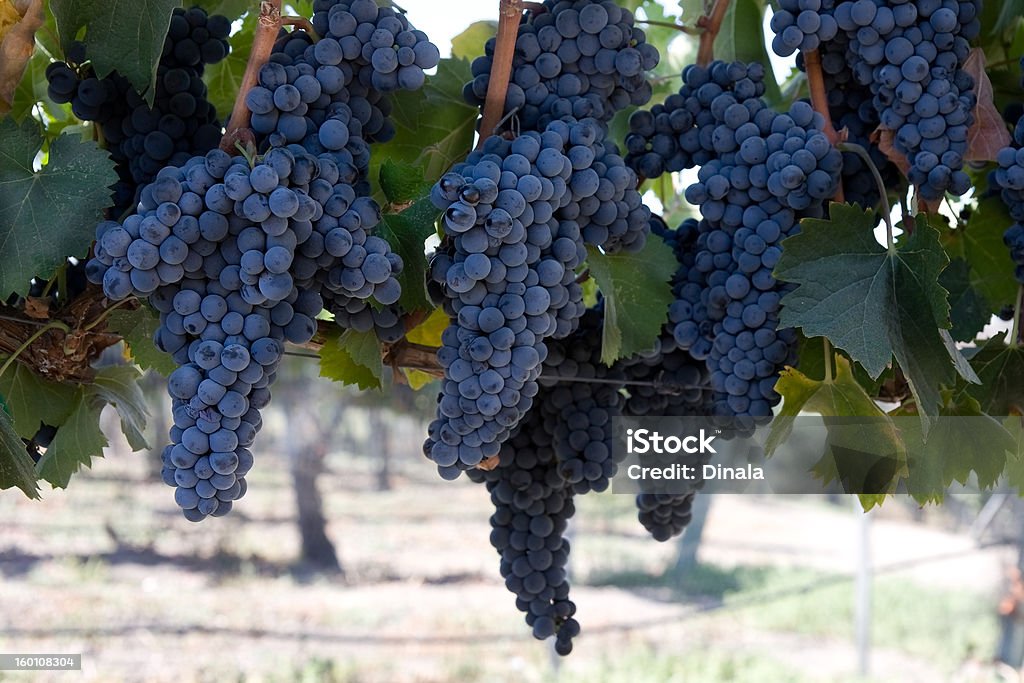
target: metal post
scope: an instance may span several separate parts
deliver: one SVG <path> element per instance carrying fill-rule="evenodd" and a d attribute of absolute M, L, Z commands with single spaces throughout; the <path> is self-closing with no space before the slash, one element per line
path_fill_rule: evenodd
<path fill-rule="evenodd" d="M 858 662 L 858 671 L 861 676 L 868 676 L 870 671 L 871 627 L 872 615 L 871 605 L 872 595 L 872 574 L 870 540 L 871 516 L 869 512 L 864 512 L 858 497 L 853 496 L 854 506 L 854 513 L 858 518 L 857 563 L 855 585 L 854 623 Z"/>

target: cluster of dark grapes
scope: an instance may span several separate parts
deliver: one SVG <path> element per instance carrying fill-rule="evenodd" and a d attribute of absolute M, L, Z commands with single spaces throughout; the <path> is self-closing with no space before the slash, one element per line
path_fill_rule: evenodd
<path fill-rule="evenodd" d="M 490 519 L 491 527 L 490 542 L 500 555 L 500 571 L 508 590 L 515 594 L 517 608 L 526 614 L 526 620 L 536 638 L 544 639 L 555 636 L 555 651 L 562 656 L 572 651 L 572 640 L 581 630 L 575 617 L 576 605 L 569 599 L 570 585 L 566 569 L 570 547 L 565 535 L 569 520 L 575 512 L 573 487 L 559 474 L 561 468 L 553 444 L 553 436 L 549 430 L 551 413 L 538 404 L 501 448 L 497 466 L 488 471 L 477 469 L 469 471 L 470 479 L 486 484 L 495 510 Z"/>
<path fill-rule="evenodd" d="M 583 261 L 588 243 L 609 252 L 642 249 L 648 230 L 649 211 L 641 202 L 636 178 L 607 137 L 606 123 L 619 108 L 650 98 L 643 71 L 659 61 L 628 12 L 609 2 L 546 2 L 541 12 L 531 13 L 520 23 L 513 72 L 517 83 L 505 104 L 510 126 L 522 133 L 487 137 L 482 148 L 440 180 L 431 192 L 435 205 L 444 211 L 445 239 L 431 263 L 432 289 L 451 318 L 437 357 L 446 371 L 437 413 L 423 450 L 449 479 L 497 454 L 502 443 L 532 405 L 549 339 L 564 339 L 576 329 L 584 308 L 575 270 Z M 494 42 L 488 42 L 487 55 L 474 61 L 475 81 L 466 88 L 467 98 L 479 104 L 488 81 Z"/>
<path fill-rule="evenodd" d="M 396 342 L 404 336 L 403 312 L 399 306 L 400 288 L 397 277 L 405 264 L 386 242 L 371 233 L 380 220 L 380 209 L 370 197 L 369 170 L 371 143 L 388 141 L 395 133 L 388 117 L 392 106 L 386 94 L 397 89 L 417 89 L 424 81 L 424 70 L 437 66 L 440 53 L 421 31 L 412 28 L 404 15 L 388 7 L 378 7 L 373 0 L 317 0 L 313 23 L 321 37 L 316 43 L 302 30 L 281 36 L 269 61 L 258 73 L 258 85 L 248 92 L 246 102 L 253 114 L 251 123 L 261 150 L 296 142 L 315 154 L 332 154 L 346 182 L 333 196 L 325 190 L 316 197 L 324 203 L 325 215 L 316 225 L 315 235 L 300 250 L 306 265 L 302 269 L 301 285 L 319 288 L 327 308 L 340 326 L 362 332 L 374 331 L 383 342 Z"/>
<path fill-rule="evenodd" d="M 844 64 L 854 80 L 868 89 L 881 126 L 894 134 L 893 146 L 907 158 L 910 168 L 908 177 L 926 200 L 940 199 L 946 191 L 961 195 L 970 188 L 970 179 L 963 170 L 968 130 L 972 123 L 976 98 L 973 78 L 962 69 L 970 50 L 969 42 L 980 32 L 980 0 L 905 0 L 896 4 L 879 0 L 821 0 L 816 11 L 821 24 L 829 17 L 838 25 Z M 781 30 L 773 44 L 781 56 L 791 54 L 789 47 L 796 37 L 782 19 L 772 27 Z"/>
<path fill-rule="evenodd" d="M 266 406 L 286 342 L 303 344 L 317 332 L 316 316 L 326 307 L 344 324 L 399 327 L 401 321 L 387 321 L 369 303 L 389 308 L 402 293 L 396 277 L 403 265 L 386 241 L 372 234 L 381 210 L 368 194 L 369 142 L 364 133 L 388 104 L 384 95 L 351 78 L 361 65 L 358 61 L 318 62 L 309 36 L 298 30 L 281 39 L 260 78 L 281 80 L 271 97 L 275 107 L 295 90 L 314 88 L 318 95 L 301 106 L 302 136 L 283 135 L 281 126 L 256 131 L 261 156 L 231 156 L 217 149 L 159 169 L 154 182 L 141 189 L 137 212 L 120 223 L 109 221 L 99 225 L 94 256 L 86 273 L 113 300 L 132 295 L 144 297 L 159 311 L 161 324 L 153 340 L 181 366 L 168 379 L 174 418 L 170 444 L 164 451 L 164 480 L 176 488 L 175 498 L 190 521 L 226 514 L 246 490 L 244 477 L 254 462 L 250 448 L 262 424 L 260 410 Z"/>
<path fill-rule="evenodd" d="M 997 167 L 990 176 L 990 183 L 993 189 L 998 189 L 1014 223 L 1004 232 L 1004 242 L 1010 253 L 1011 258 L 1015 266 L 1015 276 L 1020 283 L 1024 284 L 1024 113 L 1016 123 L 1013 134 L 1012 144 L 1000 150 L 997 156 Z M 1013 313 L 1011 305 L 1008 316 L 1003 319 L 1012 319 Z M 1024 59 L 1020 65 L 1024 71 Z"/>
<path fill-rule="evenodd" d="M 793 361 L 795 332 L 778 329 L 780 300 L 787 290 L 771 276 L 781 254 L 780 241 L 797 230 L 801 218 L 823 216 L 825 201 L 836 192 L 843 159 L 821 131 L 824 121 L 806 102 L 796 102 L 785 115 L 769 110 L 759 95 L 764 71 L 760 66 L 714 62 L 707 67 L 689 66 L 683 73 L 684 86 L 669 104 L 672 112 L 636 112 L 631 118 L 630 161 L 640 173 L 700 166 L 697 182 L 686 189 L 686 200 L 699 207 L 704 220 L 682 225 L 676 240 L 688 250 L 676 283 L 677 300 L 670 311 L 675 345 L 708 365 L 716 415 L 767 418 L 780 398 L 773 388 L 780 369 Z M 660 118 L 670 123 L 672 134 L 659 135 L 653 121 Z M 666 148 L 654 149 L 655 138 Z"/>
<path fill-rule="evenodd" d="M 873 163 L 880 173 L 885 187 L 897 187 L 901 177 L 899 169 L 872 139 L 880 124 L 879 114 L 872 101 L 873 96 L 869 87 L 861 84 L 854 78 L 847 62 L 847 47 L 849 40 L 843 31 L 819 47 L 829 112 L 835 129 L 845 132 L 847 142 L 859 145 L 867 150 Z M 866 208 L 878 207 L 881 197 L 876 180 L 870 169 L 858 154 L 851 152 L 843 152 L 842 185 L 846 203 L 856 203 Z M 802 52 L 797 55 L 797 67 L 805 71 L 804 57 Z"/>
<path fill-rule="evenodd" d="M 711 104 L 722 94 L 730 94 L 738 104 L 759 100 L 765 91 L 765 69 L 761 64 L 751 64 L 718 62 L 708 70 L 691 68 L 684 72 L 682 88 L 649 110 L 638 110 L 631 115 L 629 121 L 630 131 L 625 141 L 627 164 L 644 178 L 655 178 L 667 172 L 676 172 L 710 163 L 718 153 L 714 137 L 719 118 L 711 111 Z"/>
<path fill-rule="evenodd" d="M 839 27 L 834 17 L 830 14 L 821 12 L 823 4 L 832 2 L 829 0 L 803 0 L 780 0 L 778 10 L 773 13 L 770 23 L 775 36 L 772 43 L 773 51 L 781 56 L 786 57 L 797 51 L 809 51 L 817 49 L 823 43 L 827 43 L 836 37 Z"/>
<path fill-rule="evenodd" d="M 608 0 L 597 2 L 590 0 L 546 0 L 541 11 L 529 14 L 520 25 L 505 107 L 506 113 L 515 112 L 523 130 L 542 130 L 552 121 L 568 116 L 578 119 L 593 118 L 607 122 L 619 111 L 631 105 L 644 105 L 653 93 L 645 75 L 658 64 L 660 57 L 656 47 L 647 43 L 645 33 L 636 26 L 632 12 Z M 484 56 L 474 60 L 472 67 L 474 80 L 466 85 L 464 92 L 467 101 L 478 106 L 483 104 L 488 90 L 496 40 L 492 38 L 486 43 Z M 493 131 L 481 131 L 486 136 Z"/>
<path fill-rule="evenodd" d="M 601 362 L 601 342 L 604 319 L 603 308 L 591 308 L 582 316 L 578 330 L 565 340 L 550 341 L 540 380 L 543 408 L 538 409 L 550 415 L 552 444 L 557 461 L 559 474 L 576 494 L 606 490 L 616 471 L 616 463 L 612 456 L 612 419 L 622 414 L 625 398 L 622 390 L 627 374 L 619 364 L 609 367 Z"/>
<path fill-rule="evenodd" d="M 120 181 L 114 190 L 114 215 L 119 215 L 132 206 L 136 198 L 136 188 L 153 180 L 160 169 L 169 165 L 180 165 L 193 155 L 202 154 L 216 147 L 220 140 L 221 129 L 216 110 L 207 98 L 207 90 L 202 78 L 204 67 L 224 59 L 228 52 L 229 19 L 218 15 L 208 16 L 204 9 L 194 7 L 187 10 L 176 8 L 173 12 L 158 69 L 153 106 L 132 88 L 127 79 L 116 72 L 102 79 L 96 77 L 83 44 L 77 42 L 67 52 L 67 62 L 52 62 L 47 69 L 49 97 L 59 103 L 71 103 L 73 113 L 81 120 L 94 122 L 102 134 L 104 143 L 116 163 Z"/>

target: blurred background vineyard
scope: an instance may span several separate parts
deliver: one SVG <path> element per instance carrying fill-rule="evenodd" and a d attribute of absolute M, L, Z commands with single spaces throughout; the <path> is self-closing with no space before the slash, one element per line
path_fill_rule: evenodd
<path fill-rule="evenodd" d="M 397 387 L 383 394 L 352 394 L 317 378 L 315 363 L 292 358 L 277 388 L 246 506 L 218 524 L 200 527 L 183 520 L 159 478 L 159 455 L 134 453 L 117 437 L 116 414 L 103 415 L 113 446 L 66 491 L 52 491 L 41 504 L 16 495 L 0 495 L 0 652 L 83 652 L 83 674 L 0 674 L 2 681 L 191 681 L 376 683 L 584 681 L 591 683 L 1018 680 L 1010 669 L 990 663 L 1000 646 L 1000 601 L 1007 596 L 1009 568 L 1016 565 L 1020 514 L 1014 497 L 1000 507 L 979 496 L 952 496 L 944 508 L 921 510 L 896 500 L 869 514 L 870 558 L 858 550 L 863 521 L 848 497 L 710 496 L 705 525 L 693 524 L 681 541 L 654 545 L 636 520 L 632 497 L 606 493 L 585 498 L 572 526 L 574 592 L 585 626 L 574 655 L 561 661 L 527 634 L 497 571 L 497 558 L 488 542 L 489 500 L 483 488 L 464 480 L 443 483 L 419 451 L 431 400 Z M 866 559 L 872 569 L 870 675 L 859 676 L 855 629 L 855 574 Z M 167 408 L 156 380 L 149 385 L 154 435 Z"/>

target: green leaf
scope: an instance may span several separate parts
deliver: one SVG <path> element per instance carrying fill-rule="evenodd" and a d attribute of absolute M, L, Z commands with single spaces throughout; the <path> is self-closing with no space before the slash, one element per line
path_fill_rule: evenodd
<path fill-rule="evenodd" d="M 87 393 L 100 399 L 114 406 L 120 418 L 123 433 L 132 449 L 136 451 L 150 447 L 144 435 L 147 419 L 149 413 L 145 398 L 138 382 L 142 374 L 136 367 L 129 365 L 103 367 L 98 371 L 93 383 L 88 388 Z"/>
<path fill-rule="evenodd" d="M 31 499 L 39 499 L 40 495 L 32 459 L 26 451 L 25 445 L 15 432 L 10 418 L 4 410 L 0 409 L 0 490 L 5 490 L 16 486 L 23 491 L 25 495 Z"/>
<path fill-rule="evenodd" d="M 431 184 L 425 181 L 420 167 L 404 162 L 386 159 L 380 169 L 379 176 L 380 185 L 388 204 L 393 205 L 407 204 L 422 197 L 429 192 Z"/>
<path fill-rule="evenodd" d="M 402 292 L 399 304 L 408 312 L 416 310 L 429 310 L 431 306 L 425 290 L 426 266 L 424 247 L 425 240 L 435 233 L 435 223 L 439 213 L 427 197 L 418 201 L 400 214 L 389 214 L 384 216 L 382 221 L 375 229 L 377 235 L 387 241 L 403 260 L 403 269 L 398 279 L 402 287 Z"/>
<path fill-rule="evenodd" d="M 76 38 L 81 29 L 85 27 L 88 56 L 98 77 L 103 78 L 116 70 L 130 81 L 137 91 L 144 94 L 151 106 L 155 95 L 156 74 L 173 8 L 182 6 L 179 0 L 50 0 L 50 8 L 55 16 L 62 43 L 65 47 Z"/>
<path fill-rule="evenodd" d="M 245 13 L 258 7 L 258 5 L 251 0 L 195 0 L 189 4 L 200 6 L 210 14 L 217 14 L 225 16 L 230 19 L 234 20 L 240 17 Z M 251 15 L 256 12 L 250 12 Z M 284 4 L 292 4 L 287 2 Z"/>
<path fill-rule="evenodd" d="M 682 12 L 681 20 L 685 23 L 690 24 L 694 23 L 699 17 L 703 15 L 704 9 L 704 0 L 679 0 L 679 5 Z"/>
<path fill-rule="evenodd" d="M 765 99 L 776 103 L 780 98 L 779 88 L 767 52 L 765 43 L 764 18 L 765 3 L 754 0 L 733 0 L 729 5 L 721 25 L 719 33 L 715 40 L 715 58 L 727 62 L 736 61 L 763 64 L 766 71 L 765 82 L 766 88 Z"/>
<path fill-rule="evenodd" d="M 855 378 L 851 362 L 840 354 L 834 354 L 836 370 L 834 378 L 820 381 L 811 379 L 796 369 L 787 368 L 780 373 L 775 389 L 785 399 L 782 407 L 772 422 L 771 429 L 765 447 L 770 456 L 790 435 L 794 419 L 801 413 L 813 413 L 828 417 L 868 417 L 878 419 L 879 423 L 888 426 L 869 436 L 881 439 L 879 452 L 891 452 L 899 443 L 898 433 L 888 416 L 882 411 Z"/>
<path fill-rule="evenodd" d="M 453 58 L 471 60 L 483 54 L 486 41 L 497 34 L 498 22 L 491 20 L 473 22 L 462 32 L 452 39 L 451 52 Z"/>
<path fill-rule="evenodd" d="M 971 269 L 969 263 L 961 258 L 955 258 L 939 277 L 939 284 L 949 292 L 950 309 L 950 317 L 952 324 L 951 335 L 954 340 L 963 342 L 972 341 L 975 337 L 991 320 L 991 306 L 981 293 L 971 284 Z"/>
<path fill-rule="evenodd" d="M 443 332 L 450 325 L 450 320 L 442 308 L 436 308 L 425 320 L 407 333 L 406 338 L 410 343 L 431 347 L 438 348 L 442 345 L 441 337 Z"/>
<path fill-rule="evenodd" d="M 62 425 L 75 406 L 76 398 L 76 390 L 72 385 L 53 382 L 40 377 L 24 364 L 16 362 L 0 377 L 0 393 L 6 400 L 8 410 L 11 414 L 14 428 L 20 437 L 28 439 L 33 437 L 40 428 L 40 423 L 56 426 Z"/>
<path fill-rule="evenodd" d="M 92 238 L 93 226 L 103 218 L 103 211 L 111 205 L 110 187 L 118 180 L 110 156 L 93 142 L 81 142 L 68 135 L 60 136 L 50 145 L 47 165 L 37 172 L 32 167 L 43 141 L 38 125 L 33 119 L 19 125 L 10 118 L 0 121 L 0 212 L 0 291 L 5 296 L 11 292 L 26 293 L 33 276 L 50 274 L 70 256 L 85 257 Z"/>
<path fill-rule="evenodd" d="M 619 358 L 627 357 L 651 348 L 655 343 L 667 318 L 668 308 L 674 299 L 670 283 L 678 266 L 673 250 L 660 239 L 648 239 L 643 250 L 633 253 L 604 254 L 588 245 L 588 266 L 604 297 L 605 315 L 602 343 L 602 361 L 609 365 Z"/>
<path fill-rule="evenodd" d="M 952 258 L 961 257 L 970 264 L 970 285 L 978 291 L 991 306 L 990 312 L 995 313 L 1005 305 L 1015 303 L 1018 285 L 1014 277 L 1014 266 L 1003 240 L 1003 233 L 1013 222 L 1006 207 L 997 194 L 982 198 L 963 229 L 943 232 L 943 244 Z"/>
<path fill-rule="evenodd" d="M 990 415 L 1003 416 L 1024 413 L 1024 348 L 1006 345 L 1001 338 L 995 338 L 990 340 L 971 357 L 970 361 L 980 380 L 980 384 L 966 385 L 961 389 L 978 401 L 982 409 Z"/>
<path fill-rule="evenodd" d="M 102 403 L 86 393 L 85 389 L 78 389 L 75 407 L 68 418 L 59 428 L 53 440 L 36 466 L 37 474 L 56 488 L 66 488 L 72 476 L 83 466 L 91 467 L 92 457 L 102 457 L 107 441 L 99 427 L 99 421 Z"/>
<path fill-rule="evenodd" d="M 403 91 L 392 96 L 393 106 L 391 118 L 396 130 L 396 136 L 386 144 L 375 146 L 371 161 L 371 178 L 379 177 L 379 168 L 385 159 L 404 162 L 420 167 L 425 181 L 431 184 L 439 178 L 456 162 L 464 158 L 470 150 L 473 141 L 478 110 L 462 100 L 462 85 L 472 78 L 468 60 L 441 59 L 435 75 L 429 76 L 423 88 L 414 92 Z M 426 110 L 430 115 L 424 116 Z"/>
<path fill-rule="evenodd" d="M 327 340 L 320 352 L 320 376 L 349 385 L 356 384 L 361 390 L 380 388 L 383 374 L 383 367 L 380 344 L 373 331 L 363 333 L 349 329 L 336 338 L 332 337 Z"/>
<path fill-rule="evenodd" d="M 1014 26 L 1024 14 L 1024 0 L 1003 0 L 1003 2 L 991 4 L 1001 8 L 992 31 L 995 33 L 1000 33 Z"/>
<path fill-rule="evenodd" d="M 938 420 L 925 438 L 916 421 L 907 421 L 901 431 L 908 448 L 909 473 L 907 479 L 907 490 L 919 502 L 940 501 L 949 485 L 955 480 L 966 485 L 973 471 L 981 488 L 989 488 L 997 482 L 1007 463 L 1006 454 L 1016 449 L 1016 442 L 1000 422 L 985 414 L 976 400 L 965 394 L 957 394 L 948 390 L 943 392 L 942 419 Z"/>
<path fill-rule="evenodd" d="M 215 107 L 222 119 L 229 117 L 240 90 L 242 80 L 254 40 L 257 17 L 256 12 L 250 12 L 245 18 L 239 31 L 230 36 L 231 51 L 225 59 L 215 64 L 207 66 L 205 80 L 208 87 L 208 99 Z M 247 5 L 253 4 L 246 0 Z"/>
<path fill-rule="evenodd" d="M 842 483 L 844 490 L 870 496 L 894 491 L 905 461 L 902 439 L 893 421 L 875 403 L 855 378 L 852 363 L 840 354 L 834 354 L 836 369 L 834 378 L 816 381 L 789 367 L 780 374 L 776 389 L 784 398 L 783 406 L 773 420 L 765 447 L 767 454 L 772 454 L 788 440 L 796 417 L 801 413 L 819 413 L 824 419 L 827 430 L 826 450 L 813 468 L 814 473 L 826 484 L 836 481 Z"/>
<path fill-rule="evenodd" d="M 1002 424 L 1015 443 L 1015 447 L 1008 452 L 1005 472 L 1009 486 L 1018 490 L 1024 490 L 1024 452 L 1024 417 L 1015 415 L 1006 417 Z"/>
<path fill-rule="evenodd" d="M 154 345 L 153 336 L 159 325 L 159 317 L 148 305 L 142 305 L 136 310 L 117 309 L 108 315 L 107 326 L 109 331 L 122 337 L 127 345 L 133 360 L 143 369 L 152 369 L 166 377 L 178 367 L 170 354 L 163 352 Z"/>
<path fill-rule="evenodd" d="M 947 293 L 937 281 L 948 260 L 938 241 L 938 232 L 920 216 L 913 232 L 891 250 L 880 246 L 874 237 L 875 214 L 855 206 L 832 204 L 830 220 L 803 220 L 800 233 L 783 241 L 783 253 L 775 272 L 776 278 L 800 285 L 783 299 L 781 326 L 802 328 L 807 336 L 824 336 L 862 365 L 875 379 L 896 359 L 905 374 L 917 401 L 925 431 L 941 405 L 940 386 L 954 384 L 959 363 L 964 361 L 955 347 L 948 346 L 941 330 L 950 326 Z"/>

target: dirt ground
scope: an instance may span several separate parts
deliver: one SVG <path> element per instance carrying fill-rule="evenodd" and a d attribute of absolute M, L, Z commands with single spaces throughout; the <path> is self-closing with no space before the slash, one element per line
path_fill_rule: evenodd
<path fill-rule="evenodd" d="M 711 507 L 699 560 L 728 583 L 743 568 L 772 572 L 760 592 L 736 587 L 738 605 L 717 585 L 681 587 L 663 577 L 676 558 L 677 543 L 655 544 L 636 522 L 630 497 L 605 494 L 582 501 L 572 529 L 574 596 L 584 630 L 571 657 L 558 663 L 548 647 L 532 639 L 498 573 L 496 556 L 487 542 L 489 506 L 485 491 L 467 481 L 442 482 L 416 452 L 413 428 L 400 429 L 393 489 L 375 491 L 371 459 L 336 453 L 321 483 L 331 535 L 346 572 L 344 577 L 315 575 L 294 564 L 299 546 L 288 469 L 272 443 L 261 449 L 246 498 L 229 517 L 193 526 L 178 515 L 168 488 L 147 478 L 144 456 L 115 448 L 64 491 L 46 491 L 44 502 L 32 502 L 11 491 L 0 493 L 0 652 L 82 652 L 82 674 L 0 674 L 1 681 L 239 681 L 344 681 L 348 682 L 543 681 L 554 679 L 590 681 L 749 680 L 706 669 L 668 679 L 655 665 L 664 660 L 667 672 L 681 672 L 690 660 L 736 662 L 784 668 L 789 679 L 765 673 L 759 680 L 853 680 L 856 660 L 850 611 L 861 521 L 851 505 L 835 506 L 820 500 L 718 496 Z M 942 632 L 883 640 L 893 629 L 881 621 L 872 651 L 873 681 L 944 681 L 963 660 L 989 657 L 995 642 L 994 610 L 1008 548 L 978 549 L 967 535 L 916 523 L 894 506 L 871 515 L 871 555 L 878 581 L 898 581 L 940 601 L 956 597 L 976 622 L 965 619 L 972 651 L 954 652 Z M 788 586 L 793 594 L 766 607 L 754 601 Z M 875 619 L 885 619 L 889 598 L 880 592 L 875 599 Z M 641 662 L 616 678 L 624 662 Z M 928 607 L 916 598 L 909 610 Z"/>

